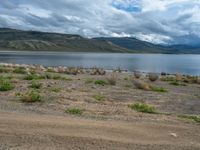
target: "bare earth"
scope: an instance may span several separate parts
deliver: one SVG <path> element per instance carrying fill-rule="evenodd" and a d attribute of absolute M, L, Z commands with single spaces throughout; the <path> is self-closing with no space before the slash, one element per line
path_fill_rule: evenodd
<path fill-rule="evenodd" d="M 200 146 L 200 132 L 199 127 L 195 125 L 162 123 L 144 122 L 133 122 L 111 121 L 101 121 L 86 119 L 66 117 L 58 117 L 46 115 L 42 116 L 38 115 L 10 113 L 1 112 L 0 121 L 0 149 L 17 149 L 24 150 L 28 149 L 33 150 L 38 149 L 36 150 L 72 149 L 76 150 L 83 149 L 109 149 L 107 150 L 116 149 L 120 149 L 118 150 L 126 149 L 163 150 L 199 150 Z M 178 136 L 174 138 L 171 134 L 175 132 Z"/>
<path fill-rule="evenodd" d="M 193 121 L 177 117 L 179 115 L 185 114 L 196 115 L 200 115 L 200 85 L 196 84 L 187 84 L 187 86 L 173 86 L 166 82 L 160 80 L 152 83 L 144 77 L 141 80 L 156 86 L 160 86 L 165 88 L 169 91 L 165 93 L 150 91 L 146 91 L 138 89 L 131 82 L 132 74 L 126 73 L 116 73 L 118 78 L 116 86 L 106 85 L 96 85 L 93 83 L 87 83 L 87 81 L 93 79 L 94 81 L 98 79 L 105 80 L 111 75 L 109 74 L 102 76 L 94 76 L 86 74 L 80 74 L 76 76 L 61 74 L 64 76 L 72 79 L 71 81 L 53 80 L 43 79 L 37 81 L 44 85 L 40 91 L 43 98 L 43 102 L 29 103 L 25 103 L 21 102 L 19 97 L 16 96 L 16 93 L 25 93 L 30 91 L 30 87 L 31 81 L 22 80 L 23 75 L 14 75 L 15 89 L 5 92 L 0 92 L 0 150 L 64 150 L 68 149 L 79 150 L 117 150 L 132 150 L 136 149 L 143 150 L 200 150 L 200 124 Z M 156 107 L 159 114 L 149 114 L 137 112 L 127 106 L 137 102 L 143 102 Z M 83 110 L 83 114 L 79 116 L 64 113 L 68 108 L 79 108 Z M 104 97 L 102 101 L 95 100 L 94 95 L 103 95 Z M 55 88 L 61 89 L 55 92 Z"/>

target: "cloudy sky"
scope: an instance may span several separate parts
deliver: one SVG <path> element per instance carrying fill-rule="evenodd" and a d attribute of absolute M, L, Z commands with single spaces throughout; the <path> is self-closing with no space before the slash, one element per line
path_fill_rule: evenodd
<path fill-rule="evenodd" d="M 124 37 L 136 37 L 143 40 L 156 43 L 171 44 L 200 44 L 200 0 L 0 0 L 0 27 L 7 27 L 28 30 L 35 30 L 66 33 L 75 34 L 79 34 L 85 37 L 97 37 L 101 36 Z"/>

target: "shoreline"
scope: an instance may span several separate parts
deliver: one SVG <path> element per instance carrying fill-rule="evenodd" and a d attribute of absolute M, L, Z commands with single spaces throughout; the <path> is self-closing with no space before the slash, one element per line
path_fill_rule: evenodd
<path fill-rule="evenodd" d="M 195 75 L 185 74 L 175 73 L 159 72 L 152 72 L 142 71 L 138 70 L 132 71 L 125 69 L 118 68 L 116 69 L 105 69 L 97 67 L 86 68 L 82 67 L 59 66 L 47 66 L 39 64 L 25 64 L 21 63 L 23 64 L 9 63 L 1 63 L 0 61 L 0 67 L 23 67 L 32 68 L 36 68 L 40 69 L 39 68 L 43 71 L 47 71 L 49 67 L 49 69 L 54 69 L 55 71 L 55 72 L 59 73 L 59 69 L 64 71 L 64 70 L 68 68 L 72 68 L 88 70 L 88 71 L 91 70 L 98 69 L 103 70 L 109 73 L 115 72 L 124 73 L 133 74 L 135 72 L 139 72 L 143 74 L 144 75 L 148 75 L 150 73 L 154 73 L 162 76 L 162 74 L 166 76 L 174 76 L 179 75 L 183 76 L 200 77 L 200 75 Z"/>

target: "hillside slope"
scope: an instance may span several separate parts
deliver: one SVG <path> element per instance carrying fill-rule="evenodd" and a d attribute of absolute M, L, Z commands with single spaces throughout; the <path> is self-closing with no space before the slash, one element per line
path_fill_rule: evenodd
<path fill-rule="evenodd" d="M 129 37 L 121 38 L 115 38 L 111 37 L 105 38 L 106 37 L 102 37 L 98 38 L 95 38 L 95 39 L 103 41 L 107 41 L 119 46 L 122 47 L 132 50 L 137 51 L 140 53 L 158 53 L 175 54 L 182 54 L 180 53 L 187 54 L 200 54 L 200 45 L 198 48 L 198 46 L 196 47 L 188 45 L 174 45 L 168 46 L 158 45 L 144 41 L 139 40 L 135 38 L 127 38 Z"/>
<path fill-rule="evenodd" d="M 118 46 L 113 44 L 110 42 L 93 39 L 90 39 L 84 38 L 78 35 L 63 34 L 55 33 L 51 33 L 32 31 L 24 31 L 12 29 L 4 28 L 0 28 L 0 49 L 5 50 L 20 50 L 41 51 L 54 51 L 75 52 L 130 52 L 126 48 L 122 48 Z"/>

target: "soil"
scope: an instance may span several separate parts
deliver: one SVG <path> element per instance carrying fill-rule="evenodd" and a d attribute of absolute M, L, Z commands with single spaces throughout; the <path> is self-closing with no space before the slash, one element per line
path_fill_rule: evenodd
<path fill-rule="evenodd" d="M 60 74 L 63 76 L 72 79 L 68 81 L 62 80 L 53 80 L 48 79 L 38 80 L 43 86 L 39 91 L 42 97 L 42 102 L 30 103 L 22 103 L 17 93 L 27 93 L 32 89 L 28 86 L 32 83 L 21 78 L 25 75 L 12 74 L 15 87 L 12 91 L 0 92 L 0 149 L 5 150 L 9 149 L 16 150 L 44 150 L 65 149 L 82 150 L 104 149 L 113 150 L 117 149 L 121 150 L 125 149 L 158 150 L 200 150 L 200 124 L 190 120 L 179 118 L 178 115 L 200 115 L 200 84 L 187 84 L 187 86 L 178 86 L 170 85 L 169 82 L 160 81 L 150 82 L 145 76 L 139 79 L 154 86 L 164 87 L 169 92 L 163 92 L 145 91 L 137 88 L 132 84 L 133 77 L 132 73 L 114 73 L 117 77 L 117 84 L 112 86 L 107 84 L 103 86 L 94 84 L 95 80 L 106 80 L 111 77 L 111 73 L 102 76 L 98 75 L 83 74 L 73 75 Z M 159 114 L 149 114 L 138 112 L 129 108 L 127 105 L 137 103 L 146 103 L 155 107 Z M 77 108 L 84 112 L 80 115 L 73 115 L 65 112 L 72 108 Z M 101 101 L 96 100 L 94 97 L 98 95 L 103 97 Z M 94 81 L 89 84 L 88 80 Z M 10 74 L 1 74 L 4 75 L 12 75 Z"/>

